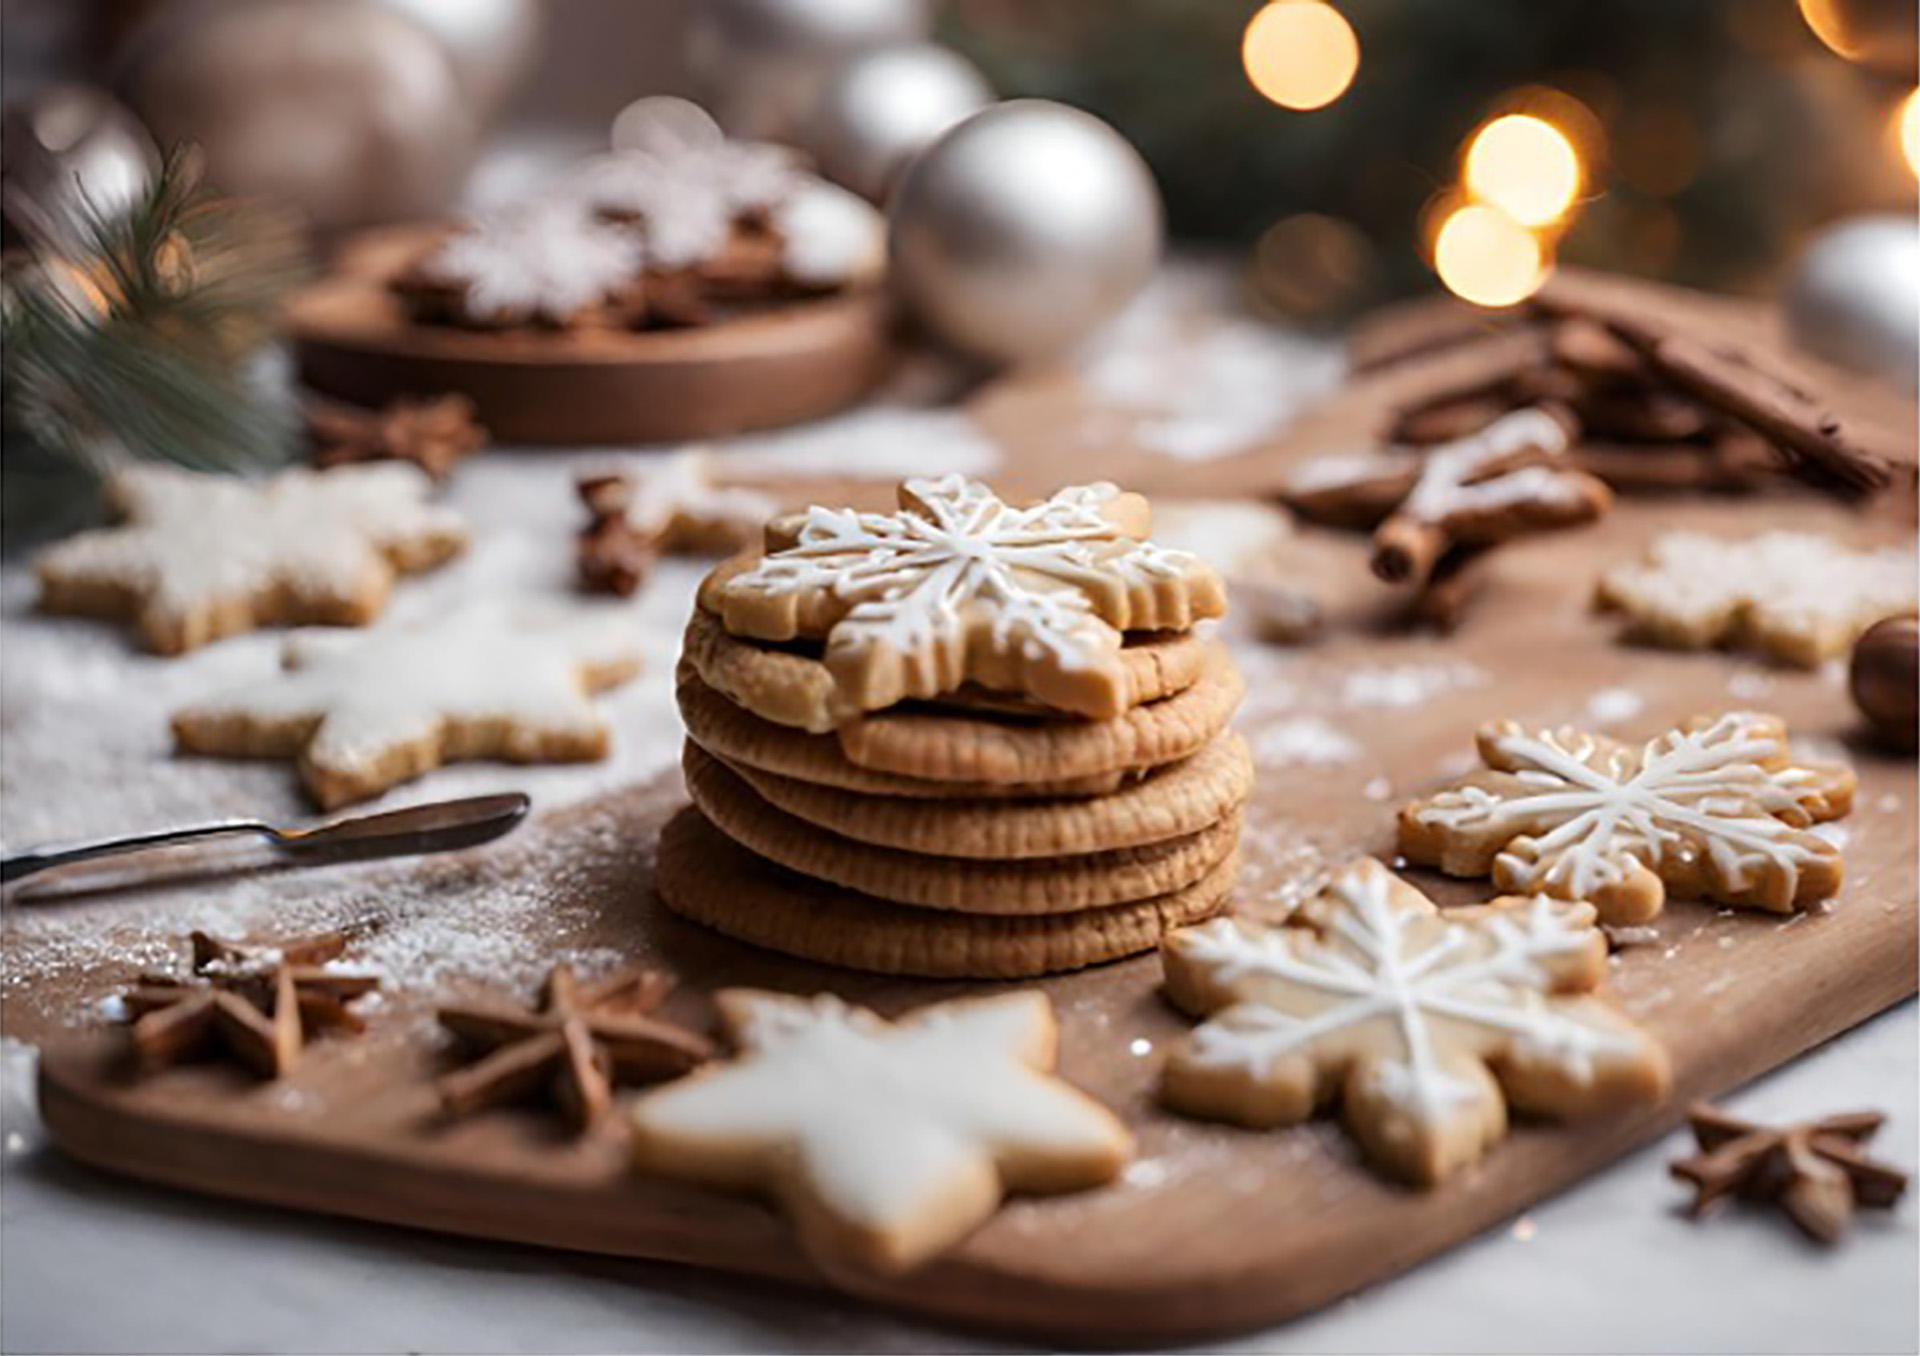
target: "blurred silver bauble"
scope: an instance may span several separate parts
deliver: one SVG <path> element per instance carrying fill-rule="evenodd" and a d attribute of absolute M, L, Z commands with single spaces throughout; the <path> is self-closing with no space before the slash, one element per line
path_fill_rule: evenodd
<path fill-rule="evenodd" d="M 393 10 L 364 0 L 241 0 L 209 7 L 185 5 L 178 18 L 163 17 L 136 49 L 125 85 L 130 101 L 163 145 L 190 140 L 204 149 L 209 180 L 229 192 L 277 201 L 297 209 L 322 231 L 434 214 L 448 208 L 464 182 L 476 149 L 476 119 L 447 50 L 423 26 Z"/>
<path fill-rule="evenodd" d="M 958 54 L 930 42 L 882 47 L 846 56 L 826 75 L 815 103 L 799 129 L 799 141 L 828 176 L 876 202 L 884 198 L 896 174 L 909 159 L 963 119 L 993 101 L 992 89 L 976 67 Z"/>
<path fill-rule="evenodd" d="M 929 0 L 701 0 L 693 9 L 687 36 L 687 58 L 702 100 L 733 136 L 793 141 L 829 70 L 848 54 L 871 47 L 923 40 L 931 29 Z"/>
<path fill-rule="evenodd" d="M 1149 279 L 1160 254 L 1163 212 L 1157 186 L 1140 154 L 1107 124 L 1084 112 L 1043 100 L 1017 100 L 993 106 L 959 124 L 910 163 L 895 192 L 891 212 L 891 271 L 899 295 L 934 336 L 962 351 L 999 363 L 1030 362 L 1059 356 L 1078 344 L 1127 303 Z"/>
<path fill-rule="evenodd" d="M 495 111 L 529 71 L 539 51 L 545 12 L 538 0 L 380 0 L 424 26 L 448 51 L 456 73 L 476 113 L 484 119 Z"/>
<path fill-rule="evenodd" d="M 1884 376 L 1908 392 L 1920 385 L 1920 241 L 1912 216 L 1891 214 L 1856 218 L 1825 229 L 1812 239 L 1794 268 L 1782 303 L 1792 339 L 1809 351 L 1845 367 Z"/>
<path fill-rule="evenodd" d="M 0 118 L 0 178 L 10 232 L 70 234 L 81 224 L 86 207 L 110 216 L 132 204 L 148 186 L 160 162 L 154 141 L 133 114 L 102 90 L 78 83 L 42 87 L 23 99 L 7 104 Z"/>

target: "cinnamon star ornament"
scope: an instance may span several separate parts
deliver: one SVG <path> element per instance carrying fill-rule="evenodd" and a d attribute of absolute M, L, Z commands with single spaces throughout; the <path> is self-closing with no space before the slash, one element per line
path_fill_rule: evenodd
<path fill-rule="evenodd" d="M 307 1038 L 323 1030 L 361 1031 L 365 1023 L 347 1005 L 379 987 L 373 975 L 332 970 L 329 963 L 341 956 L 352 937 L 346 932 L 331 932 L 270 947 L 242 947 L 197 931 L 191 933 L 192 976 L 188 979 L 156 974 L 142 975 L 124 997 L 132 1046 L 143 1068 L 151 1069 L 212 1051 L 223 1052 L 262 1078 L 277 1078 L 296 1065 Z"/>
<path fill-rule="evenodd" d="M 444 1111 L 460 1117 L 504 1102 L 549 1097 L 576 1131 L 584 1131 L 610 1106 L 614 1084 L 676 1078 L 710 1058 L 713 1048 L 705 1038 L 651 1015 L 672 991 L 672 979 L 657 970 L 630 966 L 591 983 L 582 983 L 567 965 L 551 970 L 536 1009 L 450 1004 L 437 1010 L 440 1024 L 468 1047 L 485 1053 L 478 1062 L 440 1079 L 436 1085 Z"/>
<path fill-rule="evenodd" d="M 445 480 L 457 463 L 486 445 L 487 432 L 477 421 L 473 402 L 463 395 L 451 394 L 429 398 L 398 398 L 375 410 L 317 398 L 306 400 L 303 411 L 314 463 L 324 469 L 371 461 L 405 461 L 417 465 L 435 480 Z"/>
<path fill-rule="evenodd" d="M 1670 1164 L 1671 1175 L 1695 1188 L 1688 1214 L 1697 1217 L 1731 1195 L 1777 1203 L 1810 1238 L 1831 1245 L 1844 1236 L 1856 1208 L 1890 1208 L 1907 1186 L 1907 1174 L 1864 1153 L 1864 1146 L 1885 1121 L 1878 1112 L 1842 1113 L 1774 1129 L 1738 1119 L 1712 1106 L 1698 1103 L 1687 1114 L 1700 1151 Z"/>

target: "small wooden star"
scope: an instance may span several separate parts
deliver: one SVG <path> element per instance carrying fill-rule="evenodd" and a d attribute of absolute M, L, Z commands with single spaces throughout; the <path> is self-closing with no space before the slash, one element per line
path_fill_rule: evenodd
<path fill-rule="evenodd" d="M 1865 1154 L 1864 1145 L 1882 1125 L 1885 1116 L 1876 1112 L 1843 1113 L 1779 1128 L 1760 1126 L 1728 1115 L 1714 1107 L 1698 1103 L 1687 1115 L 1701 1152 L 1671 1163 L 1672 1176 L 1690 1183 L 1696 1191 L 1688 1212 L 1696 1217 L 1727 1196 L 1737 1194 L 1754 1200 L 1776 1201 L 1808 1236 L 1829 1245 L 1841 1239 L 1857 1207 L 1888 1208 L 1904 1193 L 1908 1175 Z"/>
<path fill-rule="evenodd" d="M 459 461 L 486 445 L 487 431 L 476 421 L 473 403 L 463 395 L 451 394 L 433 398 L 400 398 L 378 409 L 365 409 L 341 403 L 312 399 L 306 402 L 304 414 L 315 463 L 324 468 L 369 461 L 398 460 L 413 462 L 437 480 L 444 480 Z"/>
<path fill-rule="evenodd" d="M 132 1045 L 143 1068 L 152 1069 L 217 1049 L 265 1079 L 277 1078 L 295 1066 L 307 1038 L 324 1030 L 361 1031 L 365 1023 L 347 1005 L 379 986 L 377 977 L 324 968 L 344 951 L 352 936 L 344 930 L 289 942 L 276 947 L 244 948 L 196 931 L 191 934 L 192 977 L 144 974 L 124 996 Z"/>
<path fill-rule="evenodd" d="M 671 979 L 659 971 L 631 966 L 588 985 L 563 964 L 550 971 L 537 1008 L 517 1010 L 465 1005 L 443 1006 L 438 1013 L 440 1023 L 466 1045 L 485 1054 L 478 1062 L 442 1078 L 436 1083 L 444 1111 L 458 1117 L 494 1105 L 530 1097 L 551 1097 L 575 1131 L 584 1131 L 611 1103 L 613 1085 L 677 1077 L 711 1057 L 714 1048 L 704 1037 L 648 1015 L 662 1004 L 673 987 Z"/>

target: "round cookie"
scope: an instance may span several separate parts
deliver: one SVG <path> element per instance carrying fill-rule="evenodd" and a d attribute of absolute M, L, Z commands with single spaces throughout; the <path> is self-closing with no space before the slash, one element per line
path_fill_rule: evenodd
<path fill-rule="evenodd" d="M 1207 745 L 1227 726 L 1244 692 L 1244 682 L 1221 646 L 1210 642 L 1208 663 L 1194 684 L 1173 696 L 1136 707 L 1113 720 L 1031 720 L 898 710 L 872 714 L 840 728 L 835 736 L 848 761 L 868 769 L 936 781 L 957 780 L 996 783 L 1049 781 L 1158 766 L 1188 757 Z"/>
<path fill-rule="evenodd" d="M 1149 899 L 1072 913 L 993 917 L 899 907 L 796 874 L 756 856 L 727 837 L 690 806 L 670 820 L 661 834 L 654 884 L 661 899 L 674 913 L 739 940 L 805 959 L 881 973 L 939 978 L 1013 979 L 1077 969 L 1153 949 L 1166 932 L 1212 917 L 1224 909 L 1237 871 L 1238 852 L 1232 852 L 1192 887 Z"/>
<path fill-rule="evenodd" d="M 1235 848 L 1240 826 L 1237 813 L 1191 835 L 1142 846 L 1061 858 L 988 862 L 910 852 L 869 845 L 815 827 L 768 804 L 724 764 L 690 745 L 684 762 L 687 785 L 694 801 L 720 831 L 757 854 L 799 873 L 904 906 L 993 915 L 1052 913 L 1103 906 L 1161 895 L 1193 885 Z"/>
<path fill-rule="evenodd" d="M 803 650 L 733 637 L 715 615 L 696 607 L 685 634 L 682 657 L 708 685 L 744 709 L 767 720 L 816 733 L 828 733 L 853 715 L 837 700 L 833 675 L 823 660 Z M 1129 634 L 1121 652 L 1128 708 L 1171 696 L 1195 683 L 1209 659 L 1209 644 L 1190 632 Z M 932 700 L 932 706 L 966 712 L 986 711 L 1030 717 L 1073 717 L 1019 694 L 995 692 L 970 686 Z"/>
<path fill-rule="evenodd" d="M 677 691 L 678 703 L 689 737 L 707 751 L 734 765 L 754 768 L 804 781 L 870 795 L 925 799 L 978 798 L 1053 798 L 1106 795 L 1141 775 L 1136 771 L 1116 770 L 1078 777 L 1013 783 L 956 780 L 938 781 L 870 770 L 849 762 L 832 735 L 812 734 L 763 719 L 739 707 L 704 683 L 688 666 L 682 664 Z"/>
<path fill-rule="evenodd" d="M 849 793 L 743 767 L 734 769 L 760 799 L 807 823 L 858 842 L 923 854 L 998 861 L 1082 855 L 1155 843 L 1200 832 L 1236 811 L 1252 790 L 1253 770 L 1247 747 L 1238 734 L 1229 732 L 1196 754 L 1104 797 L 1049 801 L 999 799 L 926 803 Z M 691 760 L 706 756 L 694 750 Z"/>

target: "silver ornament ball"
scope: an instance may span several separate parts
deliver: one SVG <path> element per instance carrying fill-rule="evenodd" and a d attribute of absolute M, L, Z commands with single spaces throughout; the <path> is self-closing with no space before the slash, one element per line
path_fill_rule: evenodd
<path fill-rule="evenodd" d="M 89 209 L 110 216 L 130 206 L 149 185 L 160 161 L 153 139 L 132 113 L 100 89 L 79 83 L 47 86 L 8 106 L 0 120 L 0 182 L 4 182 L 8 218 L 27 233 L 47 231 L 68 237 L 81 228 Z"/>
<path fill-rule="evenodd" d="M 925 39 L 932 25 L 929 0 L 702 0 L 694 8 L 686 39 L 686 55 L 701 100 L 734 136 L 794 141 L 830 69 L 847 54 L 872 47 Z"/>
<path fill-rule="evenodd" d="M 528 72 L 540 49 L 545 8 L 535 0 L 380 0 L 426 28 L 448 51 L 456 74 L 473 108 L 483 119 L 495 112 Z"/>
<path fill-rule="evenodd" d="M 1782 303 L 1790 335 L 1802 347 L 1843 367 L 1883 376 L 1908 392 L 1920 385 L 1920 241 L 1912 216 L 1888 214 L 1856 218 L 1828 228 L 1813 237 L 1794 268 Z"/>
<path fill-rule="evenodd" d="M 957 349 L 996 363 L 1027 363 L 1058 357 L 1080 343 L 1133 298 L 1153 273 L 1162 245 L 1162 206 L 1155 182 L 1139 153 L 1111 127 L 1089 114 L 1047 100 L 1017 100 L 993 106 L 957 125 L 910 164 L 896 189 L 891 212 L 892 278 L 900 296 L 931 334 Z"/>
<path fill-rule="evenodd" d="M 961 120 L 992 102 L 992 89 L 976 67 L 956 53 L 930 42 L 881 47 L 844 58 L 826 77 L 817 101 L 800 130 L 800 142 L 828 176 L 876 202 L 883 199 L 903 164 Z"/>
<path fill-rule="evenodd" d="M 425 28 L 393 10 L 361 0 L 244 0 L 162 13 L 157 30 L 139 47 L 127 85 L 128 96 L 163 145 L 195 141 L 205 153 L 209 181 L 230 192 L 292 206 L 322 231 L 433 214 L 447 209 L 462 185 L 475 153 L 477 123 L 448 53 Z"/>

